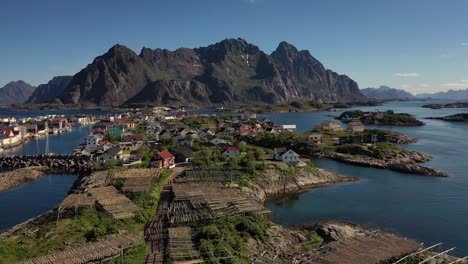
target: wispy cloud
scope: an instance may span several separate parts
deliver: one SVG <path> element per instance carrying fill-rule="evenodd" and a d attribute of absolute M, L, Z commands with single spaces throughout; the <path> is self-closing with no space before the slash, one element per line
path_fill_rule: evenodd
<path fill-rule="evenodd" d="M 441 88 L 448 89 L 464 89 L 468 88 L 468 79 L 464 79 L 459 82 L 450 82 L 441 84 Z"/>
<path fill-rule="evenodd" d="M 468 46 L 468 42 L 463 42 L 462 41 L 461 46 Z"/>
<path fill-rule="evenodd" d="M 419 87 L 423 88 L 427 88 L 431 87 L 431 85 L 426 83 L 421 83 L 420 82 Z"/>
<path fill-rule="evenodd" d="M 413 73 L 396 73 L 395 75 L 399 77 L 419 77 L 419 73 L 417 73 L 411 72 Z"/>

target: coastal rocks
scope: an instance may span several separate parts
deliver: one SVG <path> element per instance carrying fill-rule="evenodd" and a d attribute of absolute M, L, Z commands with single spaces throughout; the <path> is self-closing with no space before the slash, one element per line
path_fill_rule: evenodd
<path fill-rule="evenodd" d="M 397 171 L 422 175 L 428 176 L 439 177 L 448 177 L 447 173 L 440 170 L 428 167 L 421 166 L 416 164 L 404 164 L 398 163 L 400 164 L 388 164 L 388 168 Z"/>
<path fill-rule="evenodd" d="M 310 171 L 306 169 L 303 169 L 290 175 L 285 176 L 276 170 L 271 169 L 264 172 L 262 177 L 259 178 L 256 183 L 249 187 L 244 187 L 243 191 L 247 192 L 254 196 L 257 200 L 265 201 L 267 198 L 293 192 L 301 191 L 313 188 L 317 188 L 336 183 L 342 182 L 357 181 L 356 178 L 349 177 L 330 172 L 322 169 L 313 169 L 316 171 Z"/>
<path fill-rule="evenodd" d="M 347 144 L 336 147 L 336 154 L 352 155 L 355 159 L 363 156 L 380 160 L 384 161 L 386 163 L 420 163 L 429 161 L 433 158 L 431 156 L 418 152 L 405 149 L 391 144 L 385 143 L 379 144 Z"/>
<path fill-rule="evenodd" d="M 401 134 L 397 134 L 399 135 L 393 135 L 388 138 L 389 142 L 397 144 L 412 144 L 417 143 L 418 140 L 415 138 L 411 137 L 407 135 Z"/>
<path fill-rule="evenodd" d="M 327 222 L 323 223 L 320 223 L 313 225 L 313 228 L 318 235 L 323 238 L 325 242 L 338 241 L 342 239 L 352 238 L 358 236 L 365 236 L 367 230 L 357 225 L 347 223 L 339 222 Z"/>
<path fill-rule="evenodd" d="M 28 156 L 10 156 L 0 157 L 0 169 L 13 169 L 29 167 L 34 166 L 43 166 L 48 167 L 51 173 L 79 173 L 89 171 L 92 167 L 92 163 L 90 157 L 86 156 L 68 155 L 32 155 Z"/>
<path fill-rule="evenodd" d="M 449 175 L 442 171 L 433 168 L 421 166 L 414 163 L 417 162 L 424 162 L 430 160 L 429 156 L 424 154 L 415 152 L 410 158 L 397 158 L 389 160 L 384 160 L 368 157 L 353 157 L 338 153 L 319 153 L 313 156 L 316 158 L 325 158 L 330 159 L 349 164 L 361 166 L 366 167 L 370 167 L 384 169 L 389 169 L 400 172 L 407 173 L 422 175 L 427 176 L 442 177 L 446 177 Z"/>
<path fill-rule="evenodd" d="M 0 173 L 0 192 L 4 191 L 21 184 L 26 182 L 33 181 L 47 174 L 49 170 L 47 167 L 39 166 L 30 167 L 18 169 L 11 171 Z"/>

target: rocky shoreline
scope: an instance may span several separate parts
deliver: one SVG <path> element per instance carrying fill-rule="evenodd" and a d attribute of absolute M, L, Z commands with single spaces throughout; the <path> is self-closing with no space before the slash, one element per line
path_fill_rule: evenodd
<path fill-rule="evenodd" d="M 390 160 L 389 161 L 367 157 L 351 157 L 344 154 L 336 153 L 322 153 L 324 152 L 313 155 L 316 158 L 322 158 L 330 159 L 349 164 L 354 165 L 366 167 L 370 167 L 384 169 L 388 169 L 400 172 L 427 176 L 440 177 L 448 177 L 447 173 L 440 170 L 428 167 L 418 165 L 414 161 L 398 159 Z M 429 161 L 421 157 L 421 158 L 420 162 Z"/>
<path fill-rule="evenodd" d="M 49 173 L 49 168 L 42 166 L 34 166 L 32 167 L 22 168 L 10 171 L 0 173 L 0 192 L 4 191 L 24 183 L 36 180 L 41 177 Z"/>
<path fill-rule="evenodd" d="M 302 170 L 289 176 L 285 180 L 284 175 L 275 170 L 271 169 L 264 172 L 262 177 L 258 179 L 255 183 L 250 186 L 241 188 L 243 191 L 250 194 L 258 200 L 264 202 L 269 199 L 287 194 L 301 192 L 342 182 L 350 182 L 357 181 L 359 179 L 330 172 L 323 169 L 316 169 L 315 173 L 306 170 Z"/>

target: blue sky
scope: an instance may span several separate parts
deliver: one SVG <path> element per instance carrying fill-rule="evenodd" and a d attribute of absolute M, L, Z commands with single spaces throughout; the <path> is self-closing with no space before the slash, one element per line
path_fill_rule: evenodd
<path fill-rule="evenodd" d="M 198 47 L 213 43 L 229 37 L 242 37 L 268 53 L 274 50 L 280 41 L 285 40 L 301 49 L 307 49 L 328 68 L 351 77 L 363 88 L 383 84 L 419 93 L 468 88 L 468 0 L 458 0 L 297 0 L 181 0 L 161 1 L 85 0 L 75 1 L 53 0 L 5 0 L 0 2 L 0 87 L 10 81 L 21 79 L 35 85 L 46 82 L 55 75 L 73 75 L 116 43 L 124 44 L 139 54 L 142 47 L 175 49 L 179 47 Z"/>

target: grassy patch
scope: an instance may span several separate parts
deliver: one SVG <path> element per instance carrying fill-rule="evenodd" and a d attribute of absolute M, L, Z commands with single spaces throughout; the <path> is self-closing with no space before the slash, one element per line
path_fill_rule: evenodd
<path fill-rule="evenodd" d="M 249 238 L 261 241 L 265 241 L 270 224 L 266 219 L 250 214 L 227 217 L 219 220 L 209 225 L 201 227 L 195 227 L 193 231 L 197 249 L 200 253 L 207 263 L 222 263 L 231 264 L 252 263 L 247 254 L 246 244 Z M 233 258 L 224 258 L 231 256 Z"/>
<path fill-rule="evenodd" d="M 301 244 L 301 250 L 306 251 L 313 251 L 315 250 L 323 244 L 324 239 L 318 235 L 315 231 L 311 231 L 307 236 L 309 240 Z"/>

